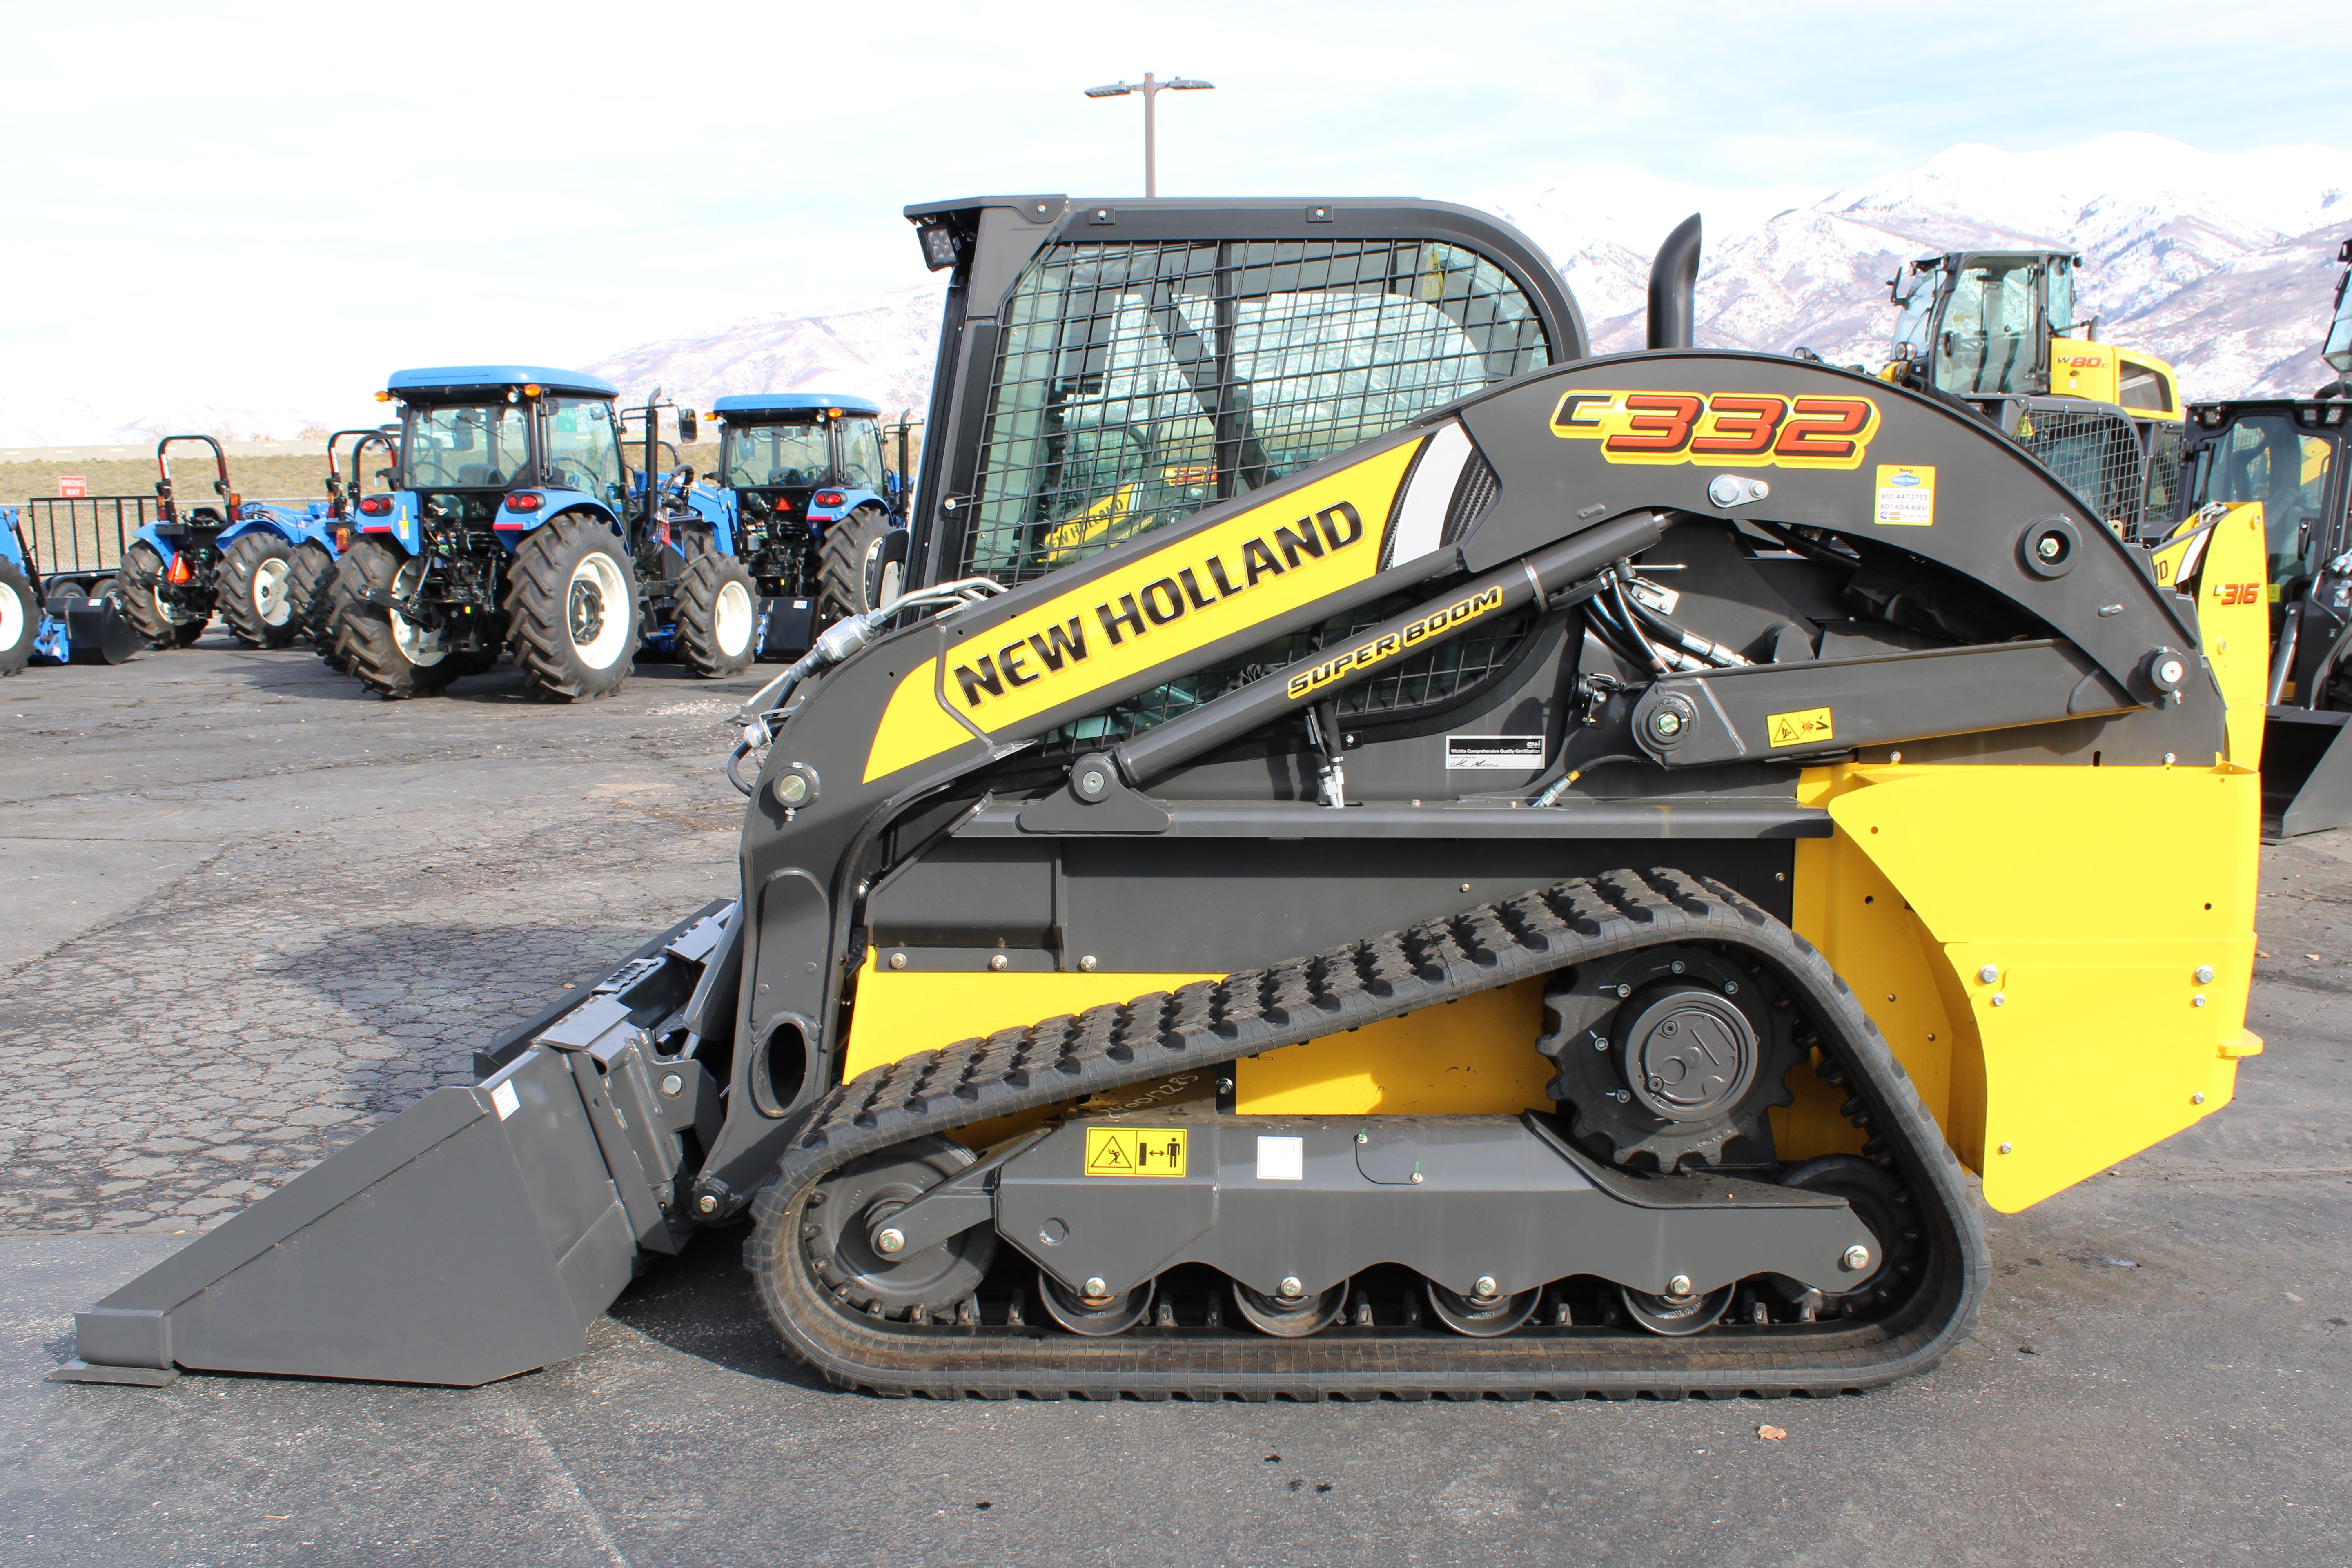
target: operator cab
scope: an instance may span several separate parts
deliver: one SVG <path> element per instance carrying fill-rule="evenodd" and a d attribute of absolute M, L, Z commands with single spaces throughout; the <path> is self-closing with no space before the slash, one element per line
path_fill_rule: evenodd
<path fill-rule="evenodd" d="M 399 402 L 402 410 L 397 488 L 415 494 L 423 524 L 434 531 L 487 531 L 494 528 L 502 498 L 513 489 L 551 489 L 585 493 L 619 512 L 626 510 L 627 488 L 613 384 L 583 373 L 532 366 L 462 366 L 394 372 L 381 399 Z M 387 512 L 393 506 L 383 497 L 362 501 L 363 514 L 374 500 Z"/>
<path fill-rule="evenodd" d="M 2338 380 L 2320 389 L 2317 395 L 2341 397 L 2352 395 L 2352 238 L 2340 245 L 2336 259 L 2347 266 L 2347 272 L 2339 279 L 2336 294 L 2334 312 L 2323 349 L 2323 358 L 2337 373 Z"/>
<path fill-rule="evenodd" d="M 829 526 L 866 507 L 895 514 L 899 477 L 887 468 L 879 405 L 857 396 L 798 393 L 733 395 L 718 399 L 713 410 L 721 424 L 719 484 L 734 499 L 740 531 L 738 549 L 765 596 L 807 596 L 814 591 L 821 542 Z"/>
<path fill-rule="evenodd" d="M 2079 254 L 2060 251 L 1951 252 L 1917 259 L 1890 282 L 1890 297 L 1899 309 L 1888 378 L 1973 401 L 2013 396 L 2060 395 L 2115 404 L 2139 416 L 2179 419 L 2180 406 L 2172 370 L 2152 355 L 2095 341 L 2095 321 L 2075 320 Z"/>

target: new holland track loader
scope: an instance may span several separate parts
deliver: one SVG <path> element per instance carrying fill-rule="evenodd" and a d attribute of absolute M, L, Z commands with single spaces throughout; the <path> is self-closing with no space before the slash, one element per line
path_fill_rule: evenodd
<path fill-rule="evenodd" d="M 1864 1388 L 1931 1365 L 1969 1329 L 1988 1270 L 1978 1199 L 2020 1210 L 2220 1110 L 2247 1054 L 2261 710 L 2260 607 L 2176 595 L 2073 492 L 1971 414 L 1877 379 L 1792 360 L 1689 346 L 1696 234 L 1664 258 L 1647 352 L 1596 358 L 1559 277 L 1521 235 L 1471 210 L 1422 202 L 1079 202 L 1024 195 L 909 208 L 926 258 L 952 274 L 902 597 L 837 624 L 747 706 L 740 888 L 481 1053 L 473 1088 L 443 1088 L 80 1315 L 70 1379 L 161 1382 L 181 1368 L 475 1384 L 562 1360 L 631 1278 L 710 1228 L 749 1225 L 742 1257 L 786 1346 L 839 1384 L 892 1394 L 1289 1397 L 1766 1394 Z M 1120 493 L 1153 492 L 1150 528 L 1073 525 Z M 2261 578 L 2258 536 L 2216 537 L 2204 570 Z M 2151 821 L 2200 852 L 2147 855 Z"/>
<path fill-rule="evenodd" d="M 1889 280 L 1890 298 L 1899 309 L 1892 355 L 1881 377 L 1976 409 L 2059 475 L 2112 530 L 2130 542 L 2157 536 L 2175 521 L 2181 492 L 2183 413 L 2172 366 L 2147 352 L 2097 341 L 2097 321 L 2076 319 L 2076 281 L 2084 258 L 2069 251 L 1956 251 L 1920 258 Z"/>
<path fill-rule="evenodd" d="M 2268 585 L 2264 616 L 2271 661 L 2265 688 L 2266 722 L 2261 760 L 2263 833 L 2273 839 L 2352 825 L 2352 669 L 2346 667 L 2352 646 L 2352 469 L 2347 452 L 2347 419 L 2352 409 L 2352 240 L 2346 241 L 2337 257 L 2347 267 L 2322 353 L 2339 376 L 2307 397 L 2241 398 L 2192 405 L 2187 417 L 2190 469 L 2183 519 L 2153 557 L 2159 583 L 2195 575 L 2213 527 L 2249 528 L 2264 538 Z M 2251 579 L 2223 581 L 2208 567 L 2202 574 L 2206 595 L 2245 594 L 2255 588 Z"/>

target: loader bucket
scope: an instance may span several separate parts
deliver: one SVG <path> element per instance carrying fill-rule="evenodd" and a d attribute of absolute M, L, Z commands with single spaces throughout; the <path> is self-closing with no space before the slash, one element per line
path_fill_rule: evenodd
<path fill-rule="evenodd" d="M 2352 740 L 2347 740 L 2347 713 L 2273 706 L 2267 711 L 2262 751 L 2261 773 L 2263 838 L 2273 841 L 2352 824 Z"/>
<path fill-rule="evenodd" d="M 76 1317 L 78 1358 L 49 1374 L 56 1381 L 157 1384 L 191 1370 L 474 1386 L 532 1370 L 582 1352 L 588 1328 L 634 1277 L 641 1251 L 675 1252 L 681 1239 L 667 1227 L 658 1181 L 661 1110 L 646 1103 L 646 1022 L 677 1009 L 725 928 L 709 910 L 653 942 L 599 984 L 574 988 L 565 1005 L 477 1058 L 491 1070 L 475 1087 L 443 1087 Z M 716 1087 L 686 1097 L 686 1116 L 716 1105 Z"/>

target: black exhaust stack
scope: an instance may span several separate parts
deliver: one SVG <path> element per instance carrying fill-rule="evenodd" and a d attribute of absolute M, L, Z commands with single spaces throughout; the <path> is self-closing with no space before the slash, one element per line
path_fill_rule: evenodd
<path fill-rule="evenodd" d="M 1701 215 L 1694 213 L 1671 233 L 1655 257 L 1649 280 L 1647 346 L 1651 349 L 1689 348 L 1695 345 L 1695 288 L 1701 253 Z"/>

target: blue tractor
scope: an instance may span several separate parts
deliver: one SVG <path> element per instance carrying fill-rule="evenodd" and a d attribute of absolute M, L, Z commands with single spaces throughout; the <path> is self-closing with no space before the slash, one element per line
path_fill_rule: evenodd
<path fill-rule="evenodd" d="M 13 675 L 25 667 L 33 653 L 35 640 L 40 629 L 40 604 L 26 550 L 19 533 L 17 510 L 0 507 L 0 677 Z"/>
<path fill-rule="evenodd" d="M 722 431 L 717 487 L 695 487 L 687 496 L 747 571 L 759 599 L 758 652 L 794 656 L 812 645 L 816 633 L 845 616 L 866 613 L 891 595 L 905 554 L 899 475 L 887 468 L 879 406 L 866 399 L 836 395 L 793 393 L 726 396 L 713 405 Z"/>
<path fill-rule="evenodd" d="M 377 471 L 387 485 L 397 458 L 397 427 L 346 429 L 331 434 L 326 447 L 328 500 L 323 506 L 320 535 L 306 542 L 296 552 L 289 593 L 300 630 L 328 662 L 339 670 L 345 668 L 335 650 L 335 614 L 348 593 L 348 582 L 339 571 L 341 560 L 357 536 L 356 506 L 363 492 L 364 460 L 370 447 L 381 447 L 386 466 Z M 337 448 L 348 437 L 352 437 L 348 481 L 337 462 Z"/>
<path fill-rule="evenodd" d="M 306 542 L 324 537 L 323 504 L 247 503 L 231 488 L 226 455 L 217 440 L 207 435 L 173 435 L 158 442 L 157 516 L 138 530 L 124 552 L 116 592 L 122 614 L 141 638 L 156 647 L 183 647 L 194 643 L 216 611 L 238 640 L 253 647 L 280 647 L 291 642 L 301 630 L 289 590 L 295 553 Z M 214 465 L 214 502 L 189 505 L 179 497 L 170 465 L 173 446 L 194 442 L 210 448 Z"/>
<path fill-rule="evenodd" d="M 401 405 L 401 436 L 394 491 L 358 500 L 358 534 L 337 572 L 349 592 L 335 617 L 337 651 L 369 689 L 390 700 L 437 693 L 457 678 L 488 669 L 510 647 L 531 697 L 562 702 L 612 694 L 631 674 L 644 613 L 637 560 L 656 508 L 635 505 L 622 451 L 617 388 L 595 375 L 533 365 L 477 365 L 395 372 L 381 397 Z"/>

